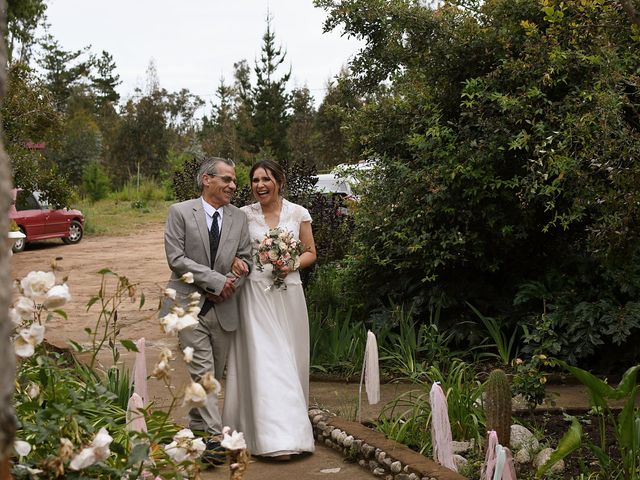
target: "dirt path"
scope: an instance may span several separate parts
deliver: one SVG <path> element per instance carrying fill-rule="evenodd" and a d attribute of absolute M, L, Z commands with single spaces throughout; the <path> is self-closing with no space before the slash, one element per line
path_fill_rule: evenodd
<path fill-rule="evenodd" d="M 138 294 L 144 292 L 146 304 L 140 311 L 137 303 L 126 302 L 118 309 L 121 328 L 120 339 L 146 338 L 147 370 L 152 370 L 160 348 L 166 346 L 177 352 L 177 340 L 166 336 L 160 329 L 156 316 L 159 299 L 170 272 L 166 264 L 163 242 L 163 224 L 148 225 L 144 230 L 122 237 L 88 237 L 76 245 L 65 245 L 58 241 L 43 242 L 27 246 L 27 250 L 12 257 L 12 278 L 22 278 L 31 271 L 49 271 L 52 260 L 56 261 L 58 269 L 56 275 L 59 281 L 66 277 L 73 298 L 64 308 L 69 319 L 55 318 L 47 322 L 46 339 L 57 346 L 67 346 L 68 339 L 88 345 L 88 336 L 84 329 L 93 327 L 100 310 L 95 304 L 87 313 L 87 303 L 100 289 L 101 276 L 97 272 L 105 267 L 120 275 L 127 276 L 131 282 L 140 284 Z M 353 463 L 345 463 L 339 453 L 319 444 L 315 453 L 285 464 L 253 461 L 247 472 L 247 480 L 308 479 L 323 477 L 362 480 L 374 478 L 370 472 Z M 351 411 L 357 394 L 353 385 L 343 392 L 343 383 L 320 383 L 312 386 L 311 403 L 328 402 L 337 410 Z M 167 405 L 169 397 L 158 382 L 149 380 L 149 395 L 156 405 Z M 180 386 L 188 379 L 184 363 L 178 357 L 174 363 L 173 384 Z M 226 469 L 218 468 L 204 473 L 203 479 L 208 480 L 229 478 Z M 173 414 L 177 422 L 186 423 L 186 411 L 179 409 Z M 124 352 L 122 360 L 130 366 L 134 357 Z M 110 357 L 106 352 L 101 358 L 107 366 Z M 339 472 L 325 474 L 326 469 Z M 395 388 L 387 394 L 390 399 Z"/>

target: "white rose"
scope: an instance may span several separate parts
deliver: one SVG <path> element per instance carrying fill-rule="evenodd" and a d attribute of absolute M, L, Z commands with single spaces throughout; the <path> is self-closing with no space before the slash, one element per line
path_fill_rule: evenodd
<path fill-rule="evenodd" d="M 28 442 L 20 440 L 15 440 L 14 443 L 14 449 L 17 454 L 21 457 L 23 457 L 28 456 L 31 451 L 31 446 Z"/>
<path fill-rule="evenodd" d="M 212 394 L 217 395 L 221 392 L 222 388 L 220 383 L 214 376 L 211 372 L 208 372 L 204 375 L 203 375 L 200 382 L 207 393 L 208 394 Z"/>
<path fill-rule="evenodd" d="M 183 349 L 184 359 L 185 363 L 189 363 L 193 360 L 193 356 L 194 350 L 192 347 L 186 347 Z"/>
<path fill-rule="evenodd" d="M 12 324 L 14 328 L 20 326 L 22 322 L 22 320 L 21 316 L 14 307 L 9 310 L 9 317 Z"/>
<path fill-rule="evenodd" d="M 190 314 L 186 314 L 180 317 L 179 318 L 177 324 L 177 330 L 179 331 L 184 329 L 185 328 L 192 327 L 198 324 L 198 322 L 197 318 Z"/>
<path fill-rule="evenodd" d="M 176 290 L 171 288 L 166 288 L 164 292 L 165 297 L 175 300 L 176 298 Z"/>
<path fill-rule="evenodd" d="M 190 284 L 194 283 L 194 277 L 192 272 L 186 272 L 180 279 L 180 280 L 188 284 Z"/>
<path fill-rule="evenodd" d="M 170 313 L 161 318 L 160 323 L 163 330 L 165 334 L 176 334 L 178 330 L 178 323 L 179 317 L 174 313 Z"/>
<path fill-rule="evenodd" d="M 58 308 L 62 306 L 71 299 L 67 283 L 62 285 L 56 285 L 49 290 L 44 301 L 44 306 L 49 309 L 53 309 Z"/>
<path fill-rule="evenodd" d="M 26 394 L 27 393 L 28 397 L 32 399 L 36 399 L 40 394 L 40 389 L 39 385 L 34 383 L 30 383 L 28 386 L 27 390 Z"/>
<path fill-rule="evenodd" d="M 228 450 L 242 450 L 247 448 L 243 433 L 239 432 L 233 431 L 231 435 L 225 432 L 221 445 Z"/>
<path fill-rule="evenodd" d="M 183 406 L 187 405 L 191 408 L 198 407 L 202 407 L 206 402 L 207 394 L 203 386 L 198 383 L 192 381 L 191 384 L 186 387 L 184 397 Z"/>
<path fill-rule="evenodd" d="M 14 342 L 14 348 L 16 355 L 17 355 L 23 358 L 29 357 L 33 355 L 35 350 L 35 346 L 41 343 L 44 339 L 45 327 L 38 324 L 32 324 L 29 329 L 22 329 L 19 333 Z"/>
<path fill-rule="evenodd" d="M 47 293 L 55 284 L 55 276 L 53 272 L 32 271 L 24 278 L 20 282 L 23 292 L 26 297 L 30 298 L 37 304 L 41 304 L 45 298 Z"/>
<path fill-rule="evenodd" d="M 24 320 L 33 319 L 33 316 L 36 310 L 36 306 L 33 300 L 24 296 L 20 296 L 14 304 L 14 308 L 19 316 Z"/>

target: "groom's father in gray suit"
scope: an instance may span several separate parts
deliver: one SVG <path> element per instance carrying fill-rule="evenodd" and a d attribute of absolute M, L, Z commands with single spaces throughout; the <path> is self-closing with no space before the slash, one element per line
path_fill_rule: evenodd
<path fill-rule="evenodd" d="M 179 306 L 188 303 L 187 296 L 194 292 L 201 293 L 201 308 L 198 325 L 179 331 L 180 348 L 193 347 L 193 359 L 188 365 L 191 377 L 197 382 L 206 372 L 213 372 L 217 379 L 221 379 L 226 361 L 231 333 L 238 328 L 238 309 L 236 291 L 245 277 L 236 278 L 230 271 L 234 258 L 238 257 L 246 262 L 248 270 L 250 263 L 250 243 L 247 220 L 243 212 L 229 203 L 236 189 L 235 164 L 231 159 L 211 158 L 204 160 L 198 172 L 197 181 L 202 193 L 201 197 L 172 205 L 169 210 L 165 231 L 165 248 L 167 260 L 172 273 L 167 287 L 177 291 L 176 300 Z M 192 430 L 204 432 L 217 440 L 222 431 L 221 418 L 216 395 L 208 395 L 206 406 L 189 411 L 189 426 Z M 187 271 L 193 274 L 194 283 L 189 284 L 179 280 Z M 167 300 L 161 309 L 160 316 L 167 314 L 171 305 Z"/>

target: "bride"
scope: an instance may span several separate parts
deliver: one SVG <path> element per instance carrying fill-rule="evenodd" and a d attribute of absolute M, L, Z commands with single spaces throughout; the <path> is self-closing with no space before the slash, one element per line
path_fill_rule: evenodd
<path fill-rule="evenodd" d="M 314 437 L 307 411 L 309 380 L 309 330 L 307 309 L 299 271 L 287 271 L 282 288 L 273 287 L 272 267 L 268 265 L 261 271 L 254 265 L 246 283 L 239 292 L 240 325 L 230 346 L 223 417 L 223 424 L 244 433 L 248 449 L 253 454 L 287 461 L 291 455 L 314 450 Z M 247 216 L 251 240 L 255 248 L 269 230 L 278 227 L 291 232 L 305 246 L 305 252 L 300 255 L 300 269 L 312 265 L 317 258 L 308 209 L 283 199 L 282 192 L 285 185 L 285 176 L 280 166 L 273 161 L 263 160 L 255 164 L 250 171 L 252 194 L 258 202 L 241 208 Z M 242 262 L 236 262 L 238 271 L 247 266 Z"/>

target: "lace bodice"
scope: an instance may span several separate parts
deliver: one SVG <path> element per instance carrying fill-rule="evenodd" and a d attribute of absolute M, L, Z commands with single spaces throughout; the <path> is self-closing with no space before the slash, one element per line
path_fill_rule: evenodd
<path fill-rule="evenodd" d="M 307 221 L 312 221 L 310 214 L 306 208 L 283 199 L 283 202 L 278 226 L 284 230 L 290 231 L 299 240 L 300 223 Z M 253 253 L 255 253 L 257 245 L 268 231 L 269 227 L 266 223 L 260 203 L 255 203 L 241 208 L 246 215 L 248 220 L 249 231 L 252 244 Z"/>

